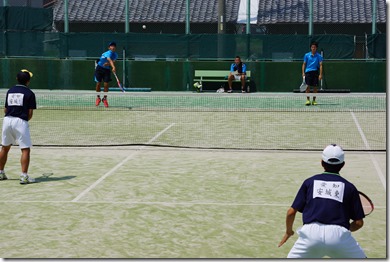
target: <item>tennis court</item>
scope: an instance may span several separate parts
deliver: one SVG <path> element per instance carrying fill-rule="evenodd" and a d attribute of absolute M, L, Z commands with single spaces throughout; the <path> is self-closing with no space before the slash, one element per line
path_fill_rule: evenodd
<path fill-rule="evenodd" d="M 30 167 L 30 174 L 37 177 L 38 183 L 23 186 L 18 184 L 20 151 L 16 146 L 11 150 L 6 170 L 9 180 L 1 182 L 1 208 L 3 227 L 0 239 L 0 257 L 7 258 L 284 258 L 297 238 L 296 234 L 282 248 L 276 248 L 285 231 L 285 214 L 303 180 L 322 171 L 320 165 L 321 151 L 328 143 L 339 143 L 346 151 L 346 165 L 340 173 L 373 199 L 375 211 L 365 219 L 365 227 L 353 234 L 370 258 L 385 258 L 387 253 L 386 234 L 386 102 L 384 94 L 362 95 L 330 95 L 318 96 L 318 107 L 304 107 L 304 96 L 289 94 L 244 94 L 221 95 L 211 94 L 109 94 L 110 108 L 95 108 L 93 93 L 37 93 L 38 107 L 30 124 L 34 145 Z M 297 215 L 295 230 L 301 223 L 301 216 Z M 39 177 L 41 173 L 51 173 L 51 177 Z"/>

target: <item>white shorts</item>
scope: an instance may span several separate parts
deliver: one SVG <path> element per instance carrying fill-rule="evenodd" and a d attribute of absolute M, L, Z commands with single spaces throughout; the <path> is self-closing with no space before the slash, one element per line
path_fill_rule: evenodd
<path fill-rule="evenodd" d="M 237 75 L 233 74 L 233 75 L 235 79 L 236 80 L 240 81 L 241 79 L 241 75 Z M 243 77 L 246 78 L 246 76 Z"/>
<path fill-rule="evenodd" d="M 32 145 L 30 135 L 29 122 L 17 117 L 12 117 L 8 116 L 3 118 L 2 137 L 2 146 L 6 146 L 18 144 L 21 149 L 26 148 L 30 148 Z"/>
<path fill-rule="evenodd" d="M 297 230 L 299 237 L 288 254 L 287 258 L 321 258 L 325 257 L 336 258 L 366 258 L 366 255 L 349 230 L 341 226 L 335 225 L 327 225 L 319 223 L 304 224 L 300 229 Z"/>

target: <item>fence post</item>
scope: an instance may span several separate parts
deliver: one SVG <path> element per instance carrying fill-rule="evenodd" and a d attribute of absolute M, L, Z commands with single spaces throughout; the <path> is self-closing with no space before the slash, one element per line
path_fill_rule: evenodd
<path fill-rule="evenodd" d="M 376 19 L 377 15 L 376 17 L 377 11 L 377 0 L 372 0 L 372 34 L 376 34 Z"/>

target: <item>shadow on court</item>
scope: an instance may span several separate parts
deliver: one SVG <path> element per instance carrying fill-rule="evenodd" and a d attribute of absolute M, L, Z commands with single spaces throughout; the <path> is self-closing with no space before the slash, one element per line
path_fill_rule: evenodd
<path fill-rule="evenodd" d="M 52 177 L 38 177 L 34 180 L 36 180 L 36 183 L 46 182 L 59 181 L 67 180 L 72 179 L 78 176 L 68 176 L 56 177 L 50 176 Z"/>
<path fill-rule="evenodd" d="M 337 103 L 330 103 L 326 102 L 316 101 L 319 103 L 315 106 L 338 106 L 341 104 Z"/>
<path fill-rule="evenodd" d="M 33 184 L 47 182 L 59 181 L 68 180 L 78 177 L 76 176 L 64 176 L 60 177 L 39 177 L 35 178 L 35 183 L 30 183 Z M 19 181 L 19 178 L 9 178 L 5 181 Z"/>

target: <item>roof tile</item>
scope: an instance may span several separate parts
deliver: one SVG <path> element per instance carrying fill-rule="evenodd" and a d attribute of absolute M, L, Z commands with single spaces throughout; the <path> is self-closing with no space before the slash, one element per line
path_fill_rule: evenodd
<path fill-rule="evenodd" d="M 371 23 L 372 9 L 372 0 L 317 0 L 313 2 L 313 21 L 316 23 Z M 186 16 L 186 0 L 129 0 L 129 18 L 130 22 L 137 22 L 184 23 Z M 73 22 L 125 22 L 125 0 L 68 0 L 69 20 Z M 309 0 L 259 0 L 258 24 L 291 23 L 307 23 L 309 20 Z M 190 18 L 192 23 L 216 23 L 218 18 L 218 0 L 190 0 Z M 237 21 L 240 2 L 246 0 L 226 0 L 226 22 L 233 22 Z M 386 23 L 387 18 L 386 13 L 386 0 L 377 0 L 377 22 L 382 23 Z M 54 21 L 60 21 L 64 20 L 64 0 L 58 0 L 54 8 Z M 112 10 L 108 12 L 105 10 Z"/>

